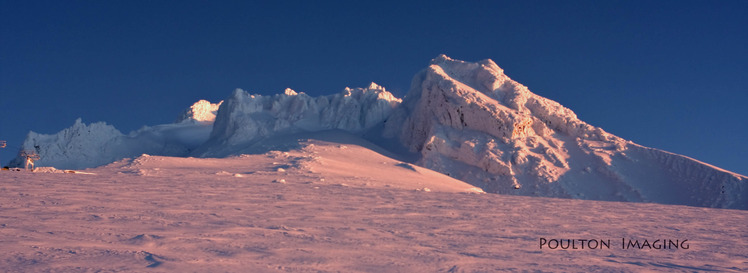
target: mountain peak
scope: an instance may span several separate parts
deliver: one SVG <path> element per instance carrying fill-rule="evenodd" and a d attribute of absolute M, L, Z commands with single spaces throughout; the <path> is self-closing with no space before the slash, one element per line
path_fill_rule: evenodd
<path fill-rule="evenodd" d="M 435 65 L 440 67 L 444 70 L 449 72 L 456 71 L 461 71 L 484 70 L 489 73 L 499 76 L 504 75 L 504 71 L 491 59 L 485 59 L 475 63 L 469 62 L 453 59 L 443 54 L 441 54 L 435 58 L 431 60 L 430 65 Z"/>
<path fill-rule="evenodd" d="M 290 88 L 286 88 L 284 91 L 284 94 L 288 96 L 293 96 L 298 95 L 298 93 L 294 91 L 294 90 Z"/>
<path fill-rule="evenodd" d="M 235 90 L 224 102 L 215 104 L 201 100 L 191 106 L 177 123 L 146 127 L 126 135 L 103 123 L 85 125 L 78 119 L 73 126 L 54 135 L 30 133 L 23 145 L 24 149 L 34 149 L 41 155 L 40 166 L 92 167 L 143 153 L 156 155 L 218 157 L 252 152 L 273 140 L 302 133 L 324 131 L 362 136 L 417 164 L 469 183 L 491 193 L 617 201 L 649 202 L 714 207 L 748 209 L 748 177 L 728 172 L 686 157 L 634 144 L 581 121 L 572 111 L 556 102 L 533 93 L 525 86 L 509 78 L 497 64 L 489 59 L 476 62 L 465 62 L 440 55 L 414 77 L 411 89 L 402 101 L 374 82 L 365 88 L 347 88 L 336 94 L 314 97 L 288 89 L 277 95 L 252 95 L 240 89 Z M 23 164 L 23 158 L 17 157 L 14 164 Z"/>
<path fill-rule="evenodd" d="M 444 54 L 441 54 L 436 57 L 437 58 L 432 59 L 430 64 L 436 64 L 445 63 L 450 61 L 454 61 L 453 59 L 449 57 Z"/>
<path fill-rule="evenodd" d="M 374 82 L 371 82 L 369 86 L 368 85 L 367 89 L 374 90 L 385 90 L 384 87 L 383 87 L 379 85 Z"/>
<path fill-rule="evenodd" d="M 191 121 L 201 123 L 213 123 L 215 119 L 218 110 L 223 101 L 216 103 L 212 103 L 206 100 L 199 100 L 183 112 L 183 114 L 178 118 L 176 122 L 178 123 L 187 121 Z"/>
<path fill-rule="evenodd" d="M 474 63 L 455 60 L 441 54 L 431 62 L 430 66 L 417 74 L 401 109 L 395 112 L 386 125 L 385 133 L 391 136 L 399 135 L 400 142 L 412 151 L 421 154 L 417 164 L 449 175 L 495 193 L 623 201 L 652 201 L 676 204 L 701 204 L 698 206 L 745 207 L 741 192 L 748 190 L 743 177 L 709 167 L 692 159 L 636 145 L 579 120 L 574 112 L 554 101 L 534 94 L 525 86 L 509 78 L 497 64 L 489 59 Z M 728 191 L 697 192 L 718 179 Z M 699 168 L 705 171 L 699 179 L 687 176 L 681 170 Z M 674 195 L 665 189 L 682 189 L 683 194 Z M 657 177 L 656 186 L 651 183 Z"/>

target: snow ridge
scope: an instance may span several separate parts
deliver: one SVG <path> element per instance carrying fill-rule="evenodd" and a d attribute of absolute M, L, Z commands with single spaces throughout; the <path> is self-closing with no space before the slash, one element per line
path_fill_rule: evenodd
<path fill-rule="evenodd" d="M 387 137 L 397 138 L 412 151 L 421 154 L 417 164 L 449 175 L 495 193 L 587 199 L 682 204 L 713 207 L 748 208 L 748 188 L 745 177 L 727 172 L 681 156 L 643 147 L 615 136 L 582 121 L 570 110 L 553 101 L 534 94 L 526 87 L 512 80 L 491 59 L 474 63 L 464 62 L 441 55 L 414 78 L 412 87 L 402 104 L 387 121 L 384 133 Z"/>
<path fill-rule="evenodd" d="M 290 89 L 286 89 L 284 93 L 271 96 L 253 95 L 240 89 L 235 90 L 218 111 L 214 127 L 209 140 L 198 152 L 198 156 L 224 156 L 235 152 L 239 149 L 252 143 L 275 135 L 299 132 L 310 132 L 334 129 L 355 133 L 359 133 L 371 128 L 383 122 L 398 105 L 401 101 L 383 88 L 372 82 L 368 88 L 345 88 L 342 92 L 332 95 L 316 97 L 312 97 L 302 92 L 298 93 Z"/>
<path fill-rule="evenodd" d="M 36 166 L 52 166 L 62 169 L 78 169 L 99 166 L 124 158 L 147 154 L 168 156 L 222 157 L 251 152 L 257 147 L 300 147 L 287 138 L 299 133 L 322 132 L 343 133 L 365 138 L 406 158 L 403 151 L 393 147 L 403 146 L 418 157 L 411 162 L 464 181 L 491 193 L 616 201 L 649 202 L 725 208 L 748 209 L 748 177 L 723 170 L 687 157 L 641 146 L 613 135 L 579 120 L 574 112 L 556 102 L 532 93 L 527 87 L 511 79 L 493 61 L 465 62 L 440 55 L 414 77 L 410 91 L 402 101 L 374 82 L 365 88 L 346 88 L 337 94 L 315 97 L 289 89 L 277 95 L 255 95 L 238 88 L 223 102 L 198 101 L 183 113 L 175 123 L 143 128 L 125 135 L 103 122 L 86 125 L 79 119 L 71 127 L 51 136 L 30 132 L 22 149 L 37 152 L 41 157 Z M 11 164 L 22 167 L 24 160 L 18 157 Z"/>
<path fill-rule="evenodd" d="M 98 122 L 86 125 L 79 117 L 72 126 L 57 133 L 49 135 L 30 132 L 22 145 L 22 150 L 35 152 L 41 157 L 36 163 L 37 166 L 51 166 L 61 169 L 82 169 L 100 166 L 125 158 L 138 156 L 142 154 L 152 154 L 168 156 L 186 156 L 207 140 L 212 130 L 213 120 L 210 116 L 221 103 L 213 104 L 204 100 L 197 102 L 184 112 L 177 121 L 177 123 L 152 126 L 147 126 L 125 135 L 114 127 L 103 122 Z M 19 156 L 9 163 L 13 166 L 24 166 L 24 159 Z"/>
<path fill-rule="evenodd" d="M 36 162 L 36 166 L 54 166 L 58 168 L 73 169 L 83 166 L 93 166 L 100 165 L 100 162 L 113 161 L 117 159 L 115 155 L 118 152 L 112 149 L 120 144 L 124 136 L 121 132 L 112 126 L 102 122 L 93 123 L 89 125 L 84 124 L 79 117 L 71 127 L 64 129 L 56 134 L 50 135 L 40 134 L 32 131 L 28 134 L 26 139 L 22 145 L 22 150 L 29 151 L 33 151 L 40 155 L 41 159 Z M 20 156 L 11 161 L 11 166 L 24 166 L 24 161 Z"/>

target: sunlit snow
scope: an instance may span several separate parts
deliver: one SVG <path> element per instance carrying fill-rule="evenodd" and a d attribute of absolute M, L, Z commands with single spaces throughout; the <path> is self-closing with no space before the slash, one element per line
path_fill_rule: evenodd
<path fill-rule="evenodd" d="M 218 158 L 195 158 L 142 155 L 78 173 L 56 172 L 51 168 L 40 168 L 38 172 L 0 171 L 0 242 L 0 269 L 10 272 L 409 272 L 500 272 L 511 271 L 596 272 L 693 271 L 745 272 L 748 268 L 747 235 L 748 212 L 740 210 L 700 208 L 686 206 L 483 194 L 468 184 L 430 170 L 399 161 L 357 137 L 336 131 L 297 135 L 284 141 L 295 143 L 295 148 Z M 662 248 L 662 240 L 679 241 L 677 247 Z M 633 247 L 627 247 L 623 240 L 639 242 Z M 578 240 L 596 240 L 596 244 L 585 244 Z M 598 247 L 600 241 L 609 242 L 609 247 Z"/>
<path fill-rule="evenodd" d="M 331 95 L 315 97 L 289 89 L 277 95 L 257 95 L 238 89 L 222 102 L 199 101 L 189 108 L 175 123 L 146 127 L 125 135 L 111 126 L 101 122 L 85 125 L 80 119 L 71 127 L 51 136 L 30 132 L 22 149 L 34 151 L 41 156 L 36 166 L 51 166 L 63 169 L 76 169 L 99 166 L 124 158 L 130 158 L 143 154 L 186 157 L 218 157 L 267 152 L 267 143 L 293 134 L 337 130 L 371 142 L 385 149 L 389 156 L 415 166 L 424 167 L 465 182 L 490 193 L 598 200 L 660 203 L 723 208 L 748 209 L 748 177 L 721 169 L 684 156 L 642 146 L 618 137 L 578 119 L 573 111 L 549 99 L 538 96 L 521 84 L 509 78 L 491 59 L 474 63 L 455 60 L 441 54 L 414 77 L 411 89 L 403 99 L 396 98 L 384 88 L 374 83 L 365 88 L 348 88 Z M 293 144 L 274 143 L 291 149 Z M 13 164 L 20 166 L 22 158 L 18 157 Z"/>
<path fill-rule="evenodd" d="M 410 92 L 401 100 L 373 82 L 367 88 L 346 88 L 332 95 L 315 97 L 289 89 L 278 95 L 254 95 L 239 88 L 218 104 L 202 100 L 185 110 L 174 123 L 150 126 L 125 134 L 105 122 L 85 123 L 79 118 L 71 127 L 50 135 L 30 132 L 22 150 L 40 155 L 35 172 L 14 168 L 0 172 L 0 270 L 10 272 L 485 272 L 516 271 L 587 272 L 697 271 L 748 272 L 748 210 L 748 195 L 748 178 L 680 155 L 641 146 L 583 122 L 568 108 L 530 92 L 528 88 L 510 79 L 493 61 L 464 62 L 441 55 L 415 76 Z M 23 157 L 17 157 L 12 164 L 23 167 Z"/>

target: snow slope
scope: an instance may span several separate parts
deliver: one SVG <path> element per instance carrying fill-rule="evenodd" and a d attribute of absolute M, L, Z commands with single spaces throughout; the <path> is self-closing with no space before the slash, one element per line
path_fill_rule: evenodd
<path fill-rule="evenodd" d="M 84 171 L 89 174 L 0 171 L 0 272 L 525 272 L 680 272 L 689 271 L 744 272 L 748 270 L 747 211 L 625 202 L 609 202 L 473 193 L 472 186 L 438 173 L 389 158 L 358 137 L 330 130 L 318 134 L 296 135 L 297 148 L 221 158 L 183 158 L 145 155 Z M 541 239 L 581 239 L 610 240 L 610 248 L 586 249 L 558 249 L 540 248 Z M 658 240 L 678 240 L 679 248 L 622 247 L 621 239 L 652 243 Z"/>
<path fill-rule="evenodd" d="M 490 60 L 473 63 L 460 61 L 441 55 L 434 59 L 429 66 L 414 77 L 411 89 L 403 100 L 396 98 L 382 87 L 373 83 L 367 88 L 347 88 L 337 94 L 314 97 L 288 89 L 282 94 L 269 96 L 253 95 L 238 89 L 222 103 L 196 102 L 176 123 L 143 128 L 126 136 L 104 123 L 85 125 L 78 121 L 72 127 L 52 136 L 31 133 L 22 147 L 39 152 L 42 158 L 37 165 L 64 168 L 82 168 L 102 165 L 123 158 L 146 154 L 176 156 L 219 157 L 268 151 L 268 144 L 276 148 L 284 138 L 289 150 L 299 144 L 284 137 L 300 133 L 333 130 L 362 137 L 390 150 L 388 156 L 443 173 L 492 193 L 601 200 L 663 203 L 710 207 L 748 209 L 748 177 L 723 170 L 687 157 L 641 146 L 613 135 L 579 120 L 571 110 L 551 100 L 538 96 L 504 74 L 503 70 Z M 21 165 L 22 159 L 16 158 L 15 165 Z"/>

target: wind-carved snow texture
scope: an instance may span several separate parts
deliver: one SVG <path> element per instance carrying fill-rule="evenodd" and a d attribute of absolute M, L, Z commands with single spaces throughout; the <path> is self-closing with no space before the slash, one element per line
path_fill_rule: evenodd
<path fill-rule="evenodd" d="M 212 103 L 206 100 L 200 100 L 184 111 L 182 115 L 177 119 L 175 123 L 190 122 L 209 124 L 212 124 L 215 120 L 217 111 L 223 102 L 222 100 L 218 103 Z"/>
<path fill-rule="evenodd" d="M 118 150 L 123 144 L 127 137 L 114 127 L 103 122 L 92 123 L 86 126 L 79 117 L 71 127 L 64 129 L 56 134 L 49 135 L 30 132 L 22 146 L 22 150 L 35 152 L 42 157 L 36 162 L 36 166 L 53 166 L 58 168 L 75 169 L 97 166 L 119 159 L 120 153 L 126 151 Z M 25 160 L 19 156 L 11 162 L 10 166 L 23 166 Z"/>
<path fill-rule="evenodd" d="M 441 55 L 414 77 L 412 87 L 403 101 L 373 83 L 367 88 L 348 88 L 334 95 L 313 97 L 286 88 L 285 93 L 270 96 L 252 95 L 238 88 L 227 100 L 215 104 L 205 101 L 197 102 L 174 123 L 144 128 L 126 135 L 103 123 L 83 124 L 79 120 L 71 127 L 55 135 L 29 134 L 22 148 L 36 151 L 42 158 L 36 165 L 72 169 L 99 166 L 123 158 L 146 154 L 172 156 L 216 157 L 266 151 L 256 146 L 279 148 L 275 140 L 296 133 L 336 130 L 365 137 L 385 148 L 403 146 L 419 156 L 412 163 L 443 173 L 481 188 L 486 192 L 521 195 L 619 201 L 651 202 L 711 207 L 748 209 L 748 177 L 729 172 L 687 157 L 637 145 L 583 122 L 568 108 L 530 92 L 528 88 L 512 80 L 491 59 L 473 63 L 460 61 Z M 285 143 L 287 149 L 298 149 L 298 143 Z M 22 159 L 18 158 L 11 164 L 22 165 Z M 392 154 L 404 154 L 393 149 Z"/>
<path fill-rule="evenodd" d="M 555 102 L 532 93 L 524 86 L 512 80 L 491 60 L 471 63 L 451 59 L 442 55 L 432 61 L 430 66 L 415 76 L 412 88 L 403 103 L 389 119 L 385 128 L 385 135 L 397 138 L 412 151 L 421 153 L 421 157 L 417 164 L 449 175 L 482 188 L 487 192 L 510 194 L 604 200 L 647 202 L 748 209 L 748 188 L 745 176 L 738 175 L 683 156 L 641 146 L 613 135 L 579 120 L 572 111 Z"/>
<path fill-rule="evenodd" d="M 26 151 L 33 151 L 40 155 L 40 160 L 36 161 L 36 166 L 52 166 L 63 169 L 81 169 L 99 166 L 110 163 L 123 158 L 134 157 L 143 154 L 154 154 L 168 156 L 185 156 L 207 140 L 212 130 L 213 119 L 220 103 L 212 104 L 208 101 L 200 100 L 183 113 L 176 123 L 159 125 L 151 127 L 147 126 L 125 135 L 111 125 L 102 122 L 98 122 L 87 125 L 83 123 L 81 119 L 77 119 L 73 125 L 55 134 L 49 135 L 30 132 L 21 148 Z M 23 159 L 19 156 L 10 163 L 14 166 L 23 166 Z"/>
<path fill-rule="evenodd" d="M 0 271 L 5 272 L 514 272 L 518 271 L 569 272 L 748 272 L 747 231 L 748 211 L 654 204 L 578 200 L 487 194 L 478 194 L 470 185 L 430 170 L 385 157 L 355 135 L 328 130 L 326 137 L 313 134 L 302 137 L 303 148 L 287 152 L 278 151 L 221 158 L 187 158 L 147 156 L 121 160 L 83 173 L 41 173 L 0 171 L 2 216 L 0 220 Z M 610 247 L 594 247 L 578 240 L 591 240 L 609 241 Z M 553 248 L 539 245 L 542 239 L 567 241 Z M 636 241 L 637 246 L 624 247 L 622 239 Z M 674 246 L 665 247 L 664 240 L 680 241 Z"/>
<path fill-rule="evenodd" d="M 197 154 L 201 156 L 222 156 L 233 154 L 252 143 L 276 135 L 300 132 L 310 132 L 334 129 L 355 133 L 359 133 L 371 128 L 383 122 L 401 101 L 382 87 L 372 82 L 368 88 L 347 88 L 337 94 L 327 96 L 313 97 L 286 88 L 285 93 L 271 96 L 252 95 L 240 89 L 235 90 L 232 95 L 219 110 L 210 139 Z"/>

